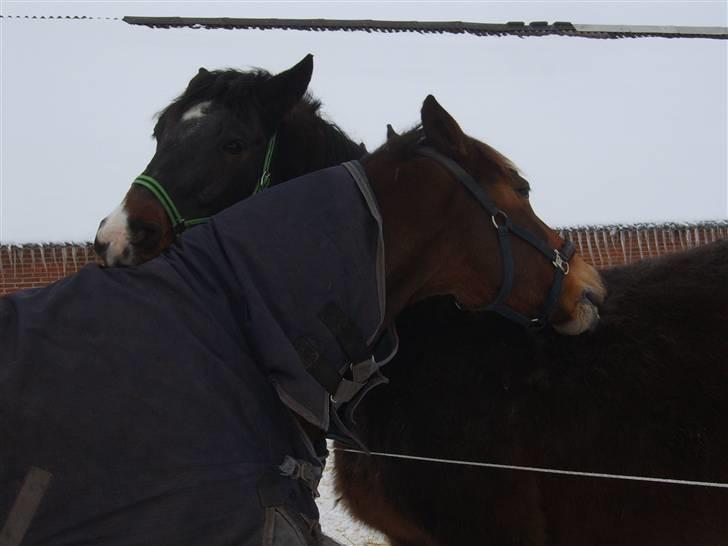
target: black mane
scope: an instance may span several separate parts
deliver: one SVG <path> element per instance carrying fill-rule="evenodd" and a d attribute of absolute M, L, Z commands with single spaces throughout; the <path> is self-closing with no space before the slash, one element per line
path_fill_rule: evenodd
<path fill-rule="evenodd" d="M 302 173 L 314 170 L 314 165 L 332 166 L 347 161 L 361 158 L 367 151 L 363 143 L 356 143 L 336 124 L 325 119 L 320 112 L 321 102 L 308 93 L 304 97 L 284 118 L 279 131 L 279 137 L 290 142 L 297 152 L 289 157 L 289 160 L 298 165 L 297 170 Z M 274 176 L 274 184 L 290 179 L 295 171 L 290 165 L 282 167 L 278 177 Z"/>

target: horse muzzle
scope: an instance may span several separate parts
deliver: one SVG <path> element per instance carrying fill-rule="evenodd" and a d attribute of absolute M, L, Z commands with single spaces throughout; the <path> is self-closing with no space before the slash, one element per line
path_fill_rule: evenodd
<path fill-rule="evenodd" d="M 573 285 L 564 285 L 564 296 L 576 302 L 571 309 L 564 309 L 566 315 L 564 321 L 555 321 L 552 326 L 556 332 L 563 335 L 577 335 L 589 331 L 593 331 L 597 326 L 600 319 L 599 308 L 606 298 L 607 292 L 599 274 L 595 268 L 577 257 L 572 262 L 572 279 Z M 569 298 L 569 294 L 573 294 L 573 298 Z"/>

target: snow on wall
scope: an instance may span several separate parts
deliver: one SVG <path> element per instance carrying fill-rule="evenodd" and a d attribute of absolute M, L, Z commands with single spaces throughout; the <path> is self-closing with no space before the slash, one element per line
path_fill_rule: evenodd
<path fill-rule="evenodd" d="M 654 257 L 673 252 L 685 250 L 701 245 L 728 238 L 728 220 L 709 222 L 687 223 L 647 224 L 567 227 L 559 229 L 560 236 L 574 240 L 578 253 L 597 268 L 603 268 L 629 264 L 642 259 Z"/>
<path fill-rule="evenodd" d="M 0 245 L 0 295 L 23 289 L 44 286 L 77 271 L 83 266 L 96 260 L 92 243 L 52 243 L 54 244 Z"/>

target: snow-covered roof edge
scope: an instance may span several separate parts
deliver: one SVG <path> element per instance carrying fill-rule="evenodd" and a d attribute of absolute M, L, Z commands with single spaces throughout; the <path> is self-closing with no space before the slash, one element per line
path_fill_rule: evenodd
<path fill-rule="evenodd" d="M 7 251 L 11 249 L 31 249 L 62 248 L 73 247 L 77 248 L 82 247 L 86 247 L 89 249 L 93 249 L 93 243 L 88 241 L 84 242 L 75 242 L 71 241 L 57 242 L 48 241 L 50 242 L 34 243 L 0 243 L 0 251 Z"/>
<path fill-rule="evenodd" d="M 564 233 L 572 231 L 605 231 L 613 233 L 625 231 L 638 231 L 652 229 L 674 230 L 710 228 L 719 229 L 728 229 L 728 219 L 711 220 L 688 222 L 659 222 L 626 224 L 578 225 L 552 227 L 555 231 Z M 57 242 L 50 241 L 39 243 L 0 243 L 0 250 L 42 248 L 85 247 L 92 249 L 94 243 L 87 241 L 67 241 Z"/>
<path fill-rule="evenodd" d="M 614 224 L 578 225 L 553 227 L 554 230 L 563 232 L 574 231 L 607 231 L 611 232 L 632 231 L 637 231 L 650 229 L 658 229 L 673 230 L 703 228 L 728 228 L 728 219 L 713 220 L 688 222 L 650 222 L 627 224 L 626 223 Z"/>

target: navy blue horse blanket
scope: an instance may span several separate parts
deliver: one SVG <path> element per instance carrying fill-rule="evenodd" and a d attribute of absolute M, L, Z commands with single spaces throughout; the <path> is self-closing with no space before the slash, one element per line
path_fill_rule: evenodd
<path fill-rule="evenodd" d="M 134 269 L 103 269 L 93 265 L 46 288 L 16 293 L 0 299 L 0 522 L 3 546 L 107 544 L 112 545 L 205 545 L 316 544 L 318 514 L 312 494 L 321 463 L 292 413 L 326 431 L 331 417 L 329 393 L 306 371 L 294 342 L 301 337 L 316 340 L 317 349 L 330 363 L 347 361 L 339 343 L 318 316 L 323 305 L 333 301 L 372 342 L 382 324 L 384 310 L 382 227 L 371 191 L 357 164 L 345 164 L 274 188 L 223 211 L 208 224 L 189 231 L 164 255 Z"/>

